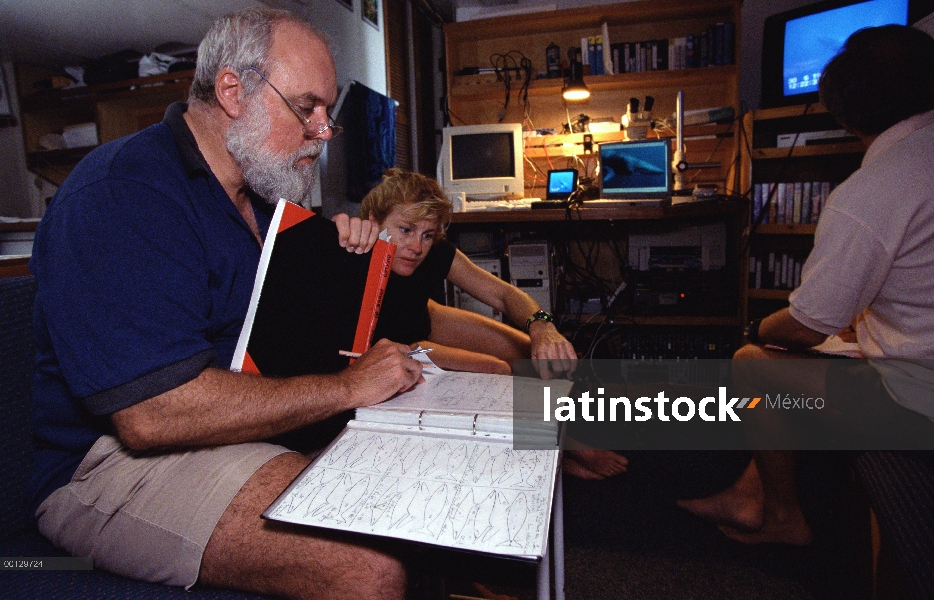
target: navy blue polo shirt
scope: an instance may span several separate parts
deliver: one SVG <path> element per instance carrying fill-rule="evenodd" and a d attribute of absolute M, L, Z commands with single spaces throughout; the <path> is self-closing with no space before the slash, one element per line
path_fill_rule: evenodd
<path fill-rule="evenodd" d="M 108 415 L 191 381 L 207 366 L 229 367 L 248 306 L 262 248 L 204 159 L 183 117 L 187 104 L 171 105 L 161 123 L 97 148 L 81 161 L 59 189 L 38 227 L 30 267 L 38 282 L 35 317 L 38 352 L 33 394 L 36 443 L 31 484 L 33 512 L 51 492 L 68 482 L 85 454 L 100 436 L 113 431 Z M 273 208 L 257 198 L 252 205 L 263 236 L 269 225 Z"/>

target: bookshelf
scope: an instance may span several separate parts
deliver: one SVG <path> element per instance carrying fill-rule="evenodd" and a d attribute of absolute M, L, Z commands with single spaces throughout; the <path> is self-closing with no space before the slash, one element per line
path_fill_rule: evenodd
<path fill-rule="evenodd" d="M 592 95 L 586 103 L 564 103 L 561 94 L 563 78 L 538 78 L 546 72 L 546 47 L 555 42 L 565 63 L 569 47 L 580 47 L 582 38 L 600 35 L 606 23 L 610 44 L 651 40 L 669 40 L 699 34 L 726 22 L 740 31 L 740 2 L 736 0 L 712 0 L 700 3 L 687 0 L 646 0 L 561 10 L 448 24 L 444 27 L 447 77 L 447 104 L 453 125 L 491 123 L 499 121 L 522 123 L 527 130 L 552 129 L 559 134 L 526 138 L 526 197 L 543 197 L 544 174 L 550 169 L 578 168 L 582 178 L 592 177 L 596 166 L 595 153 L 585 151 L 582 134 L 560 135 L 562 124 L 582 113 L 593 119 L 612 118 L 618 127 L 630 98 L 655 97 L 652 118 L 659 122 L 674 113 L 678 91 L 685 91 L 685 110 L 730 107 L 738 114 L 738 66 L 733 59 L 732 64 L 584 76 L 584 80 Z M 693 163 L 719 162 L 721 166 L 686 173 L 689 184 L 714 183 L 723 192 L 736 192 L 732 180 L 737 153 L 733 124 L 686 127 L 686 162 Z M 521 98 L 522 74 L 513 72 L 507 104 L 506 84 L 491 69 L 493 61 L 507 53 L 516 62 L 521 55 L 530 61 L 532 77 L 528 85 L 528 106 L 524 106 Z M 625 140 L 623 131 L 593 133 L 593 142 Z M 674 137 L 673 128 L 649 133 L 650 137 Z M 733 36 L 732 57 L 738 56 L 738 36 Z"/>
<path fill-rule="evenodd" d="M 762 317 L 787 304 L 789 295 L 800 281 L 800 269 L 813 247 L 813 238 L 820 215 L 820 209 L 832 188 L 859 168 L 864 151 L 863 144 L 848 137 L 815 138 L 802 145 L 790 145 L 808 132 L 828 132 L 842 129 L 821 105 L 802 105 L 748 112 L 744 117 L 742 150 L 743 160 L 742 186 L 753 200 L 750 213 L 749 268 L 746 297 L 749 318 Z M 779 148 L 780 139 L 787 145 Z M 820 182 L 820 193 L 814 192 Z"/>
<path fill-rule="evenodd" d="M 75 166 L 94 146 L 49 150 L 43 142 L 44 136 L 61 134 L 65 127 L 85 123 L 95 123 L 99 143 L 104 143 L 142 129 L 162 120 L 166 107 L 173 102 L 185 100 L 194 74 L 192 70 L 79 87 L 28 92 L 34 89 L 34 82 L 51 77 L 49 72 L 26 65 L 18 65 L 17 73 L 23 136 L 28 169 L 55 185 L 60 185 Z"/>

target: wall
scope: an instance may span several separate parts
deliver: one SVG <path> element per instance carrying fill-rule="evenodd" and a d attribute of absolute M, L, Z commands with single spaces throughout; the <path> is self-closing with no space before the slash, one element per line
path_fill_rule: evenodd
<path fill-rule="evenodd" d="M 381 93 L 386 93 L 387 85 L 382 2 L 380 4 L 378 29 L 373 27 L 361 18 L 361 4 L 364 0 L 352 0 L 352 10 L 346 10 L 338 0 L 317 0 L 305 6 L 299 6 L 292 2 L 268 2 L 301 14 L 310 21 L 329 35 L 336 66 L 339 85 L 343 86 L 346 81 L 353 79 Z"/>
<path fill-rule="evenodd" d="M 810 4 L 815 4 L 814 0 L 747 0 L 743 3 L 741 18 L 742 19 L 740 65 L 740 80 L 739 78 L 741 107 L 743 111 L 759 108 L 761 92 L 761 74 L 762 42 L 764 22 L 768 16 Z"/>
<path fill-rule="evenodd" d="M 315 0 L 309 1 L 287 0 L 267 0 L 255 3 L 290 10 L 303 15 L 329 36 L 334 54 L 338 84 L 342 85 L 351 78 L 385 94 L 387 88 L 383 17 L 381 9 L 379 16 L 379 28 L 374 28 L 361 18 L 361 0 L 352 0 L 352 10 L 348 10 L 337 0 Z M 54 186 L 39 180 L 26 170 L 21 130 L 18 126 L 0 128 L 0 216 L 29 217 L 40 217 L 44 210 L 44 198 L 54 193 Z M 4 42 L 0 39 L 0 61 L 3 65 L 9 90 L 15 99 L 11 51 L 3 46 Z M 170 20 L 172 15 L 162 15 L 154 9 L 151 19 Z M 130 26 L 145 28 L 145 24 L 134 23 Z"/>
<path fill-rule="evenodd" d="M 23 217 L 40 217 L 44 209 L 44 203 L 41 198 L 43 191 L 33 183 L 33 179 L 27 171 L 21 129 L 18 118 L 15 125 L 0 127 L 0 216 Z M 0 48 L 0 60 L 6 85 L 6 89 L 10 96 L 11 108 L 14 115 L 18 115 L 18 99 L 12 62 L 6 60 Z"/>

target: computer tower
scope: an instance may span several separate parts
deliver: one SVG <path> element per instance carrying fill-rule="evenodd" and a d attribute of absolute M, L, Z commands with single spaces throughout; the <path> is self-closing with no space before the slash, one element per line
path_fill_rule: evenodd
<path fill-rule="evenodd" d="M 475 299 L 466 292 L 456 286 L 452 286 L 453 305 L 459 308 L 473 312 L 498 320 L 502 320 L 502 316 L 500 312 L 480 301 Z M 482 269 L 502 279 L 502 259 L 498 257 L 471 257 L 473 263 Z"/>
<path fill-rule="evenodd" d="M 552 311 L 551 259 L 550 248 L 548 242 L 519 242 L 508 245 L 508 260 L 510 283 L 528 294 L 540 304 L 547 311 Z"/>

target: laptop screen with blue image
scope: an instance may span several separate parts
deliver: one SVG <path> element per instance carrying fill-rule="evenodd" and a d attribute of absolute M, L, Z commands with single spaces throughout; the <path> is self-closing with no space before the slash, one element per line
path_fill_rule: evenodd
<path fill-rule="evenodd" d="M 671 195 L 671 171 L 670 141 L 666 139 L 603 143 L 599 145 L 600 177 L 600 198 L 641 199 L 665 198 Z"/>

